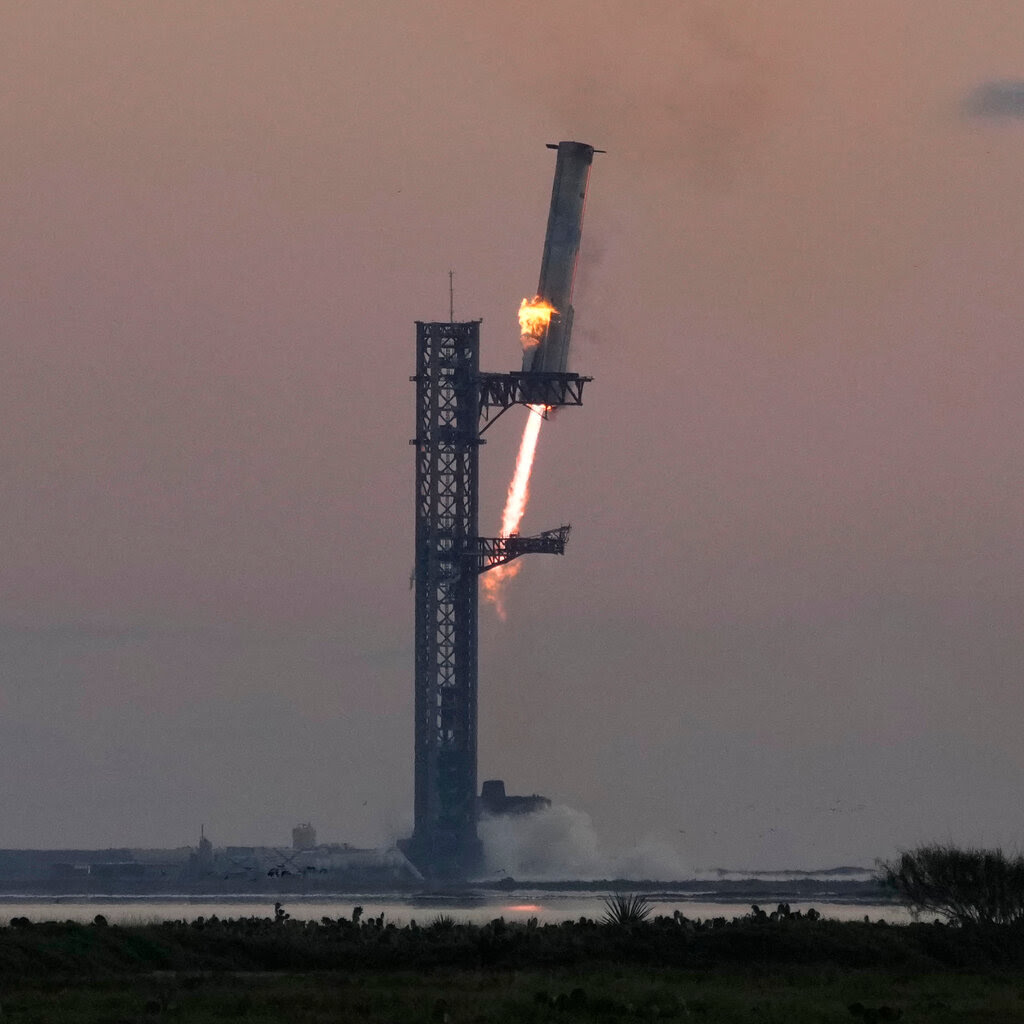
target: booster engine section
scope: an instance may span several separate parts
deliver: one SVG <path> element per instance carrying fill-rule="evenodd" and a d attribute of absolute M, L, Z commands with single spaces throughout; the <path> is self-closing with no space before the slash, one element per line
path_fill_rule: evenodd
<path fill-rule="evenodd" d="M 521 319 L 524 350 L 523 373 L 566 373 L 573 317 L 572 292 L 580 241 L 589 173 L 595 151 L 594 147 L 583 143 L 564 141 L 548 147 L 557 150 L 555 174 L 537 295 L 532 302 L 524 300 L 524 308 L 540 314 Z"/>

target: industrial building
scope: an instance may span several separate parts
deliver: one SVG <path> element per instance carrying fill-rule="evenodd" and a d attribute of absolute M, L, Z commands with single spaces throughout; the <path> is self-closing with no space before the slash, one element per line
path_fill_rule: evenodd
<path fill-rule="evenodd" d="M 390 888 L 421 884 L 423 877 L 398 849 L 365 849 L 337 843 L 315 844 L 315 830 L 307 823 L 293 829 L 293 846 L 215 846 L 203 833 L 196 848 L 186 846 L 166 849 L 120 848 L 93 850 L 0 850 L 0 892 L 35 892 L 55 895 L 66 894 L 243 893 L 342 890 L 353 887 Z M 312 832 L 313 845 L 303 845 Z"/>

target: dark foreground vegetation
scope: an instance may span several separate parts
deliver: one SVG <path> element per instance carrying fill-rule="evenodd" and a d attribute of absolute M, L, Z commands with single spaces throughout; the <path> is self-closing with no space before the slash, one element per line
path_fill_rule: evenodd
<path fill-rule="evenodd" d="M 1024 927 L 828 921 L 813 912 L 792 914 L 785 904 L 770 912 L 757 908 L 737 919 L 692 920 L 680 915 L 652 917 L 642 897 L 610 897 L 604 918 L 549 925 L 495 921 L 483 926 L 463 924 L 444 916 L 402 928 L 354 910 L 350 917 L 309 922 L 292 921 L 283 907 L 269 917 L 225 920 L 215 918 L 126 926 L 109 926 L 101 916 L 89 925 L 16 919 L 0 930 L 0 1008 L 3 1021 L 101 1021 L 184 1020 L 441 1022 L 670 1020 L 719 1021 L 1024 1021 Z"/>
<path fill-rule="evenodd" d="M 1024 856 L 1007 856 L 1002 850 L 962 849 L 947 845 L 926 845 L 900 854 L 896 860 L 882 865 L 879 882 L 915 911 L 937 914 L 949 921 L 967 926 L 1024 925 Z"/>

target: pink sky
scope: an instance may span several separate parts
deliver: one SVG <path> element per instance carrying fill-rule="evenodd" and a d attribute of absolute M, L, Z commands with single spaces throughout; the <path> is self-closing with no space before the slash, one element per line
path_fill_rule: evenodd
<path fill-rule="evenodd" d="M 511 370 L 519 360 L 515 309 L 536 283 L 553 160 L 544 143 L 575 137 L 610 151 L 594 163 L 576 299 L 573 369 L 595 376 L 584 410 L 568 410 L 543 430 L 526 532 L 573 523 L 565 559 L 532 558 L 508 589 L 506 623 L 482 609 L 481 772 L 588 812 L 610 848 L 651 834 L 674 843 L 686 863 L 773 866 L 867 861 L 923 839 L 1021 844 L 1022 593 L 1024 118 L 970 116 L 967 101 L 984 83 L 1024 78 L 1024 10 L 1018 2 L 555 2 L 340 5 L 251 2 L 39 2 L 0 12 L 0 322 L 4 340 L 0 594 L 0 745 L 2 846 L 193 842 L 202 821 L 216 842 L 283 841 L 294 821 L 312 819 L 324 837 L 365 844 L 399 834 L 411 819 L 412 541 L 413 320 L 447 317 L 447 269 L 456 268 L 456 316 L 483 319 L 484 367 Z M 483 529 L 496 530 L 522 421 L 509 415 L 484 448 Z"/>

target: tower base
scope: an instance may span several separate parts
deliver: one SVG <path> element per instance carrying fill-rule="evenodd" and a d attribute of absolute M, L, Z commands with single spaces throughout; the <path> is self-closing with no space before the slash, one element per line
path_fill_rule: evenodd
<path fill-rule="evenodd" d="M 421 838 L 416 835 L 398 842 L 399 849 L 429 882 L 463 882 L 479 876 L 484 869 L 483 848 L 474 826 L 472 832 L 461 836 L 446 835 L 437 833 Z"/>

